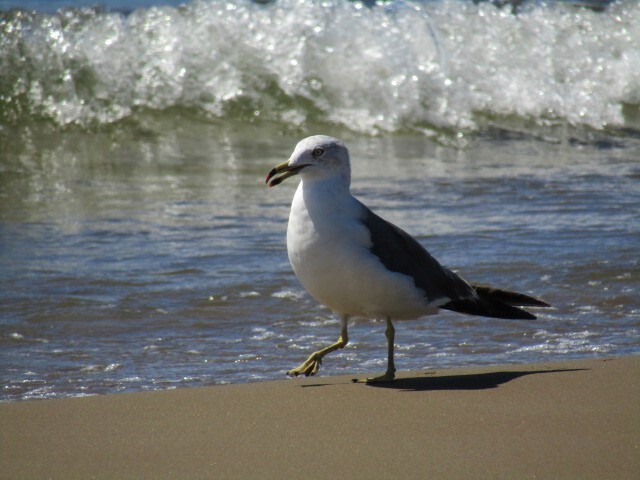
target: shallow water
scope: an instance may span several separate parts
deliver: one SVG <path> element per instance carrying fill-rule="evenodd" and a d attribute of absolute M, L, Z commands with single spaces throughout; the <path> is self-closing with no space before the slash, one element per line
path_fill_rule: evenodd
<path fill-rule="evenodd" d="M 263 179 L 272 166 L 286 159 L 299 139 L 314 133 L 340 136 L 352 150 L 354 193 L 378 213 L 415 235 L 441 262 L 459 271 L 465 278 L 540 296 L 554 305 L 530 322 L 475 318 L 450 313 L 397 324 L 397 367 L 402 370 L 469 365 L 528 362 L 640 353 L 639 247 L 640 138 L 633 122 L 640 75 L 628 75 L 622 96 L 603 96 L 602 78 L 590 77 L 592 89 L 573 83 L 574 96 L 559 99 L 553 115 L 539 114 L 527 98 L 527 84 L 512 80 L 522 93 L 509 98 L 512 112 L 505 116 L 493 101 L 478 111 L 472 70 L 457 77 L 456 106 L 440 116 L 427 106 L 409 121 L 401 114 L 376 121 L 381 101 L 398 114 L 411 102 L 381 85 L 360 98 L 347 88 L 334 104 L 302 101 L 300 91 L 261 97 L 250 94 L 218 111 L 208 110 L 226 90 L 216 83 L 203 84 L 195 101 L 154 84 L 141 62 L 136 89 L 121 83 L 118 95 L 96 89 L 50 90 L 50 97 L 10 96 L 18 86 L 4 71 L 0 141 L 0 370 L 3 400 L 43 398 L 284 378 L 284 372 L 300 363 L 313 349 L 335 341 L 340 330 L 336 318 L 303 292 L 288 263 L 285 245 L 286 218 L 297 178 L 269 190 Z M 372 372 L 385 369 L 384 321 L 353 320 L 349 347 L 326 358 L 321 374 Z M 51 58 L 40 55 L 24 63 L 23 77 L 48 90 L 45 72 Z M 613 13 L 571 10 L 570 18 L 603 28 L 623 7 Z M 103 58 L 99 63 L 69 64 L 71 78 L 100 64 L 112 76 L 121 71 L 120 58 Z M 433 2 L 443 15 L 472 22 L 471 11 L 449 2 Z M 555 9 L 530 12 L 552 23 L 566 20 Z M 131 40 L 138 35 L 131 16 L 116 15 Z M 206 78 L 210 56 L 184 67 Z M 633 73 L 640 70 L 622 41 L 616 47 Z M 341 23 L 363 9 L 333 8 L 332 13 Z M 351 104 L 341 121 L 328 118 L 329 107 Z M 375 11 L 357 26 L 378 29 L 382 13 Z M 590 114 L 582 121 L 570 116 L 581 97 Z M 176 15 L 207 6 L 203 1 L 166 14 L 168 25 Z M 155 40 L 184 42 L 177 27 Z M 412 56 L 384 66 L 399 71 L 411 65 Z M 99 14 L 93 21 L 94 38 L 109 19 Z M 250 77 L 251 68 L 236 77 L 246 93 Z M 53 39 L 56 28 L 44 27 L 38 39 Z M 617 71 L 613 56 L 604 58 L 605 70 Z M 153 10 L 141 9 L 135 20 L 154 17 Z M 18 58 L 5 41 L 2 58 Z M 250 20 L 259 7 L 242 2 Z M 476 68 L 461 59 L 456 68 Z M 310 80 L 309 70 L 291 70 Z M 73 52 L 88 44 L 72 41 Z M 566 53 L 553 61 L 571 63 Z M 58 52 L 63 71 L 68 57 Z M 504 71 L 515 68 L 505 56 Z M 22 42 L 36 41 L 23 31 Z M 593 15 L 611 15 L 607 22 Z"/>
<path fill-rule="evenodd" d="M 296 178 L 273 190 L 263 187 L 264 174 L 289 154 L 300 134 L 279 135 L 268 127 L 245 130 L 178 118 L 158 129 L 122 128 L 103 133 L 72 132 L 41 136 L 36 149 L 13 142 L 13 157 L 2 173 L 1 342 L 4 399 L 35 398 L 282 378 L 285 371 L 304 359 L 311 349 L 334 341 L 340 328 L 333 316 L 304 293 L 288 265 L 285 248 L 286 217 Z M 371 138 L 343 132 L 353 154 L 355 194 L 378 212 L 413 233 L 443 263 L 459 270 L 466 278 L 537 294 L 555 306 L 532 322 L 470 318 L 450 313 L 397 325 L 398 369 L 412 369 L 474 364 L 526 362 L 600 355 L 619 355 L 639 352 L 640 322 L 637 209 L 640 199 L 637 140 L 619 140 L 616 146 L 553 144 L 530 139 L 503 139 L 498 135 L 475 138 L 465 150 L 441 146 L 418 136 Z M 325 360 L 322 374 L 360 372 L 384 369 L 384 324 L 356 319 L 351 329 L 352 345 Z"/>

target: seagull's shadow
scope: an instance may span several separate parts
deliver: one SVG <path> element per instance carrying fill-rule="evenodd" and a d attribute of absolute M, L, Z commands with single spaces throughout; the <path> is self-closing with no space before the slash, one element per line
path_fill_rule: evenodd
<path fill-rule="evenodd" d="M 462 375 L 436 376 L 425 376 L 402 378 L 392 381 L 394 382 L 368 384 L 369 387 L 392 389 L 407 391 L 426 391 L 449 390 L 479 390 L 496 388 L 501 385 L 513 380 L 529 375 L 569 372 L 585 370 L 586 369 L 556 369 L 554 370 L 518 371 L 504 371 Z"/>

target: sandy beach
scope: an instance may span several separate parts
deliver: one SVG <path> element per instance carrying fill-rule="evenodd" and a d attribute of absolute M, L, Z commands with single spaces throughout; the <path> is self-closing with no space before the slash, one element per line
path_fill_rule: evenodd
<path fill-rule="evenodd" d="M 335 478 L 637 478 L 640 471 L 640 356 L 618 358 L 401 373 L 397 382 L 377 387 L 351 383 L 351 376 L 323 377 L 258 383 L 74 398 L 0 404 L 2 478 L 20 479 L 53 478 L 313 478 L 328 476 Z"/>

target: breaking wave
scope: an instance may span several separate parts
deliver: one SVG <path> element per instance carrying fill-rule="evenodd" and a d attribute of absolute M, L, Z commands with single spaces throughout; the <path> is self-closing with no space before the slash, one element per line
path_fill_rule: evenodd
<path fill-rule="evenodd" d="M 126 13 L 91 9 L 70 9 L 47 14 L 16 10 L 0 13 L 0 124 L 13 125 L 44 119 L 60 126 L 93 127 L 113 123 L 142 111 L 185 109 L 209 119 L 231 119 L 249 123 L 261 119 L 296 127 L 308 122 L 323 122 L 366 133 L 413 131 L 474 131 L 490 126 L 573 127 L 614 131 L 640 128 L 640 2 L 622 1 L 597 10 L 564 3 L 529 3 L 518 7 L 456 1 L 395 1 L 368 5 L 340 0 L 280 0 L 269 4 L 242 0 L 200 0 L 178 7 L 154 7 Z"/>

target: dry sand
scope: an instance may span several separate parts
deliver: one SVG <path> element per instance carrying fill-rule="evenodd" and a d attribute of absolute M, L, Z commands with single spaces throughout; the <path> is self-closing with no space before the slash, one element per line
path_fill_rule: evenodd
<path fill-rule="evenodd" d="M 487 478 L 640 479 L 640 356 L 622 358 L 404 373 L 394 383 L 381 388 L 351 383 L 351 377 L 341 376 L 152 392 L 0 404 L 0 477 L 10 479 L 168 478 L 183 479 L 209 478 L 276 479 L 304 478 L 367 479 Z"/>

